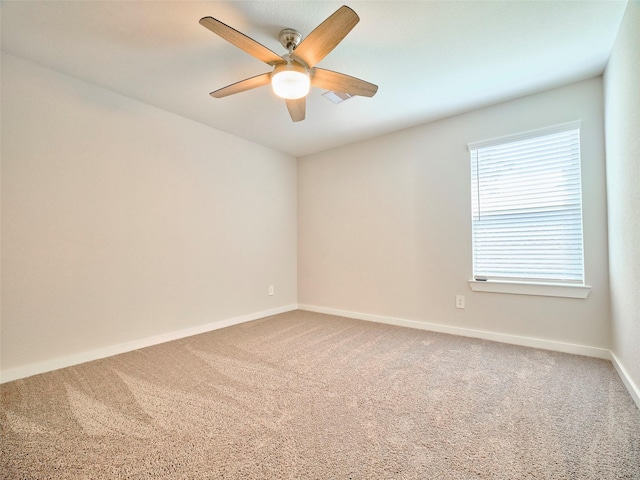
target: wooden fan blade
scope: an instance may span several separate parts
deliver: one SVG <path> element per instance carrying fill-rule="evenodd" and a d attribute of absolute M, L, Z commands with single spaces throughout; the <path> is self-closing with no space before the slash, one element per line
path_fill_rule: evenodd
<path fill-rule="evenodd" d="M 359 21 L 358 15 L 350 8 L 346 6 L 342 6 L 315 29 L 303 40 L 293 52 L 293 56 L 300 59 L 310 67 L 313 67 L 337 46 Z"/>
<path fill-rule="evenodd" d="M 285 61 L 282 57 L 261 44 L 240 32 L 212 17 L 204 17 L 200 19 L 199 23 L 224 39 L 258 59 L 272 66 Z"/>
<path fill-rule="evenodd" d="M 292 120 L 295 122 L 301 121 L 305 119 L 306 107 L 306 97 L 301 97 L 303 98 L 292 100 L 285 100 L 288 109 Z"/>
<path fill-rule="evenodd" d="M 316 87 L 339 92 L 362 96 L 370 97 L 374 96 L 378 89 L 377 85 L 365 81 L 348 75 L 320 68 L 314 68 L 312 75 L 311 84 Z"/>
<path fill-rule="evenodd" d="M 270 83 L 270 73 L 264 73 L 232 84 L 210 93 L 210 95 L 216 98 L 222 98 L 227 96 L 245 91 L 259 87 Z"/>

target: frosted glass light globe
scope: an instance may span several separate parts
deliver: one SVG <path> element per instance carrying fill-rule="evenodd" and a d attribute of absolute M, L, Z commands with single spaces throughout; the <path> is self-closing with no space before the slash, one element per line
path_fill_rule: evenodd
<path fill-rule="evenodd" d="M 308 94 L 310 87 L 310 78 L 308 72 L 301 66 L 294 64 L 277 65 L 271 77 L 272 88 L 275 94 L 280 97 L 286 99 L 298 99 L 304 97 Z"/>

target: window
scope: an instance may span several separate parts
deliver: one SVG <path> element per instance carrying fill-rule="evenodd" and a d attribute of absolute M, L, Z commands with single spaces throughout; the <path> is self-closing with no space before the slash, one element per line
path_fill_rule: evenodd
<path fill-rule="evenodd" d="M 584 286 L 581 185 L 580 140 L 580 125 L 576 122 L 500 139 L 468 144 L 471 155 L 473 270 L 475 283 L 487 282 L 575 286 Z M 532 293 L 521 289 L 512 293 Z M 587 297 L 581 293 L 574 296 Z M 481 286 L 478 290 L 488 290 Z"/>

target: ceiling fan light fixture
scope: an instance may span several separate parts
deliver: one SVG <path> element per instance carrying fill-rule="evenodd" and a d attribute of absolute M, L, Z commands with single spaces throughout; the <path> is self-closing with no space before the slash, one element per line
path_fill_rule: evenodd
<path fill-rule="evenodd" d="M 272 74 L 271 79 L 272 88 L 275 94 L 281 98 L 290 100 L 299 99 L 306 96 L 310 89 L 310 77 L 308 72 L 303 66 L 293 63 L 289 63 L 276 66 Z"/>
<path fill-rule="evenodd" d="M 332 91 L 331 101 L 337 102 L 353 95 L 371 97 L 378 91 L 377 85 L 337 72 L 316 67 L 318 63 L 338 45 L 359 21 L 358 15 L 350 8 L 343 5 L 319 25 L 305 38 L 295 29 L 287 28 L 280 31 L 279 38 L 281 45 L 288 50 L 288 54 L 280 55 L 219 20 L 208 16 L 200 19 L 200 24 L 225 40 L 259 60 L 271 66 L 273 70 L 231 84 L 210 93 L 213 98 L 221 98 L 271 84 L 275 95 L 286 100 L 285 104 L 294 123 L 305 119 L 307 96 L 311 86 Z"/>

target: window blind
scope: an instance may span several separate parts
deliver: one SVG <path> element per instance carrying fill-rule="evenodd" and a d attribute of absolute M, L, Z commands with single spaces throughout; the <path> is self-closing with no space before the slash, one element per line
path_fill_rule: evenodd
<path fill-rule="evenodd" d="M 481 279 L 584 284 L 580 151 L 580 129 L 563 127 L 551 129 L 536 135 L 528 134 L 509 139 L 469 145 L 471 155 L 473 264 L 474 278 Z"/>

